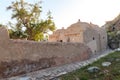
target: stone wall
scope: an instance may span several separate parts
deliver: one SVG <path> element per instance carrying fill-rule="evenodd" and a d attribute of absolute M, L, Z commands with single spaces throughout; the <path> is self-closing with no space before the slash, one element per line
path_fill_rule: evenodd
<path fill-rule="evenodd" d="M 93 54 L 97 54 L 95 53 L 100 52 L 106 50 L 107 46 L 107 34 L 105 30 L 105 29 L 100 28 L 99 26 L 91 23 L 89 23 L 78 21 L 78 22 L 71 25 L 66 29 L 60 29 L 56 30 L 52 35 L 51 34 L 48 41 L 53 42 L 61 41 L 62 42 L 76 42 L 83 43 L 87 45 L 88 45 L 88 47 L 92 50 Z"/>
<path fill-rule="evenodd" d="M 83 34 L 84 39 L 84 43 L 88 45 L 91 49 L 93 53 L 94 54 L 101 51 L 100 48 L 99 42 L 100 42 L 99 38 L 99 34 L 96 32 L 97 31 L 93 29 L 88 27 L 84 32 L 84 36 Z"/>
<path fill-rule="evenodd" d="M 7 80 L 25 80 L 23 79 L 32 80 L 61 80 L 59 78 L 60 76 L 74 71 L 90 64 L 91 64 L 96 61 L 103 57 L 104 57 L 114 52 L 113 50 L 106 49 L 108 50 L 104 51 L 101 53 L 93 56 L 89 59 L 84 61 L 72 63 L 73 64 L 62 65 L 62 66 L 50 68 L 42 70 L 29 73 L 25 75 L 22 75 L 15 77 L 4 79 Z"/>
<path fill-rule="evenodd" d="M 0 78 L 5 77 L 15 76 L 18 75 L 34 71 L 39 70 L 44 68 L 48 68 L 50 67 L 62 65 L 74 62 L 81 61 L 85 60 L 90 58 L 92 52 L 91 51 L 88 47 L 83 44 L 79 43 L 65 43 L 55 42 L 51 43 L 47 42 L 38 42 L 23 40 L 15 40 L 9 39 L 9 38 L 8 34 L 7 29 L 3 28 L 5 27 L 0 27 Z"/>

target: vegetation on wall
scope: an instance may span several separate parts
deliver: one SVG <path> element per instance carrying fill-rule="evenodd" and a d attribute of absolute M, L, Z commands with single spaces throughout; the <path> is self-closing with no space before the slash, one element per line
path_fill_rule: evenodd
<path fill-rule="evenodd" d="M 111 21 L 105 22 L 107 23 L 103 26 L 106 28 L 108 36 L 108 46 L 113 49 L 118 48 L 120 43 L 120 24 L 119 26 L 120 20 L 120 16 L 119 14 L 116 18 Z"/>
<path fill-rule="evenodd" d="M 10 21 L 9 26 L 12 28 L 8 31 L 10 32 L 10 37 L 13 38 L 27 38 L 29 40 L 33 40 L 38 41 L 43 40 L 44 33 L 48 33 L 48 31 L 52 31 L 55 30 L 55 25 L 52 19 L 51 13 L 50 10 L 47 14 L 47 18 L 45 20 L 41 19 L 40 18 L 42 10 L 42 7 L 40 6 L 41 2 L 38 2 L 33 4 L 26 2 L 24 1 L 26 0 L 22 0 L 18 1 L 12 2 L 10 6 L 6 8 L 8 9 L 6 10 L 12 10 L 12 16 L 11 18 L 16 20 L 16 24 L 12 24 Z"/>

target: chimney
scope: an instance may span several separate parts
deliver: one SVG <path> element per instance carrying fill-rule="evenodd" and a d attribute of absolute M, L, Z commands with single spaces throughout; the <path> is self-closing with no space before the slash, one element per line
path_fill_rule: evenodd
<path fill-rule="evenodd" d="M 80 22 L 80 19 L 78 19 L 78 22 Z"/>

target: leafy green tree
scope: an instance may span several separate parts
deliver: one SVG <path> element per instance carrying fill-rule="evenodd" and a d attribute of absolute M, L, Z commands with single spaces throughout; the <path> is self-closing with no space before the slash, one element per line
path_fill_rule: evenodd
<path fill-rule="evenodd" d="M 6 25 L 0 24 L 0 27 L 4 27 Z"/>
<path fill-rule="evenodd" d="M 40 6 L 41 2 L 38 2 L 33 4 L 26 2 L 24 1 L 26 0 L 22 0 L 13 2 L 12 3 L 8 8 L 7 6 L 7 10 L 12 10 L 12 14 L 13 13 L 11 18 L 14 19 L 16 19 L 17 23 L 15 25 L 17 34 L 19 31 L 20 35 L 22 33 L 28 34 L 27 35 L 26 37 L 30 40 L 36 40 L 38 41 L 43 39 L 44 32 L 45 33 L 49 32 L 47 31 L 51 31 L 55 30 L 55 25 L 53 21 L 51 16 L 51 12 L 48 12 L 47 16 L 48 16 L 46 20 L 40 19 L 40 15 L 42 11 L 42 7 Z M 23 32 L 23 28 L 24 26 L 25 30 Z M 20 37 L 19 35 L 18 38 Z"/>
<path fill-rule="evenodd" d="M 14 27 L 14 25 L 13 24 L 9 22 L 9 25 L 11 29 L 8 29 L 10 37 L 10 38 L 14 39 L 18 39 L 19 38 L 20 39 L 27 38 L 28 35 L 22 30 L 18 27 Z"/>
<path fill-rule="evenodd" d="M 0 27 L 2 27 L 2 24 L 0 24 Z"/>
<path fill-rule="evenodd" d="M 120 43 L 120 31 L 119 31 L 113 30 L 115 31 L 109 31 L 107 32 L 108 38 L 108 46 L 113 49 L 118 48 Z"/>

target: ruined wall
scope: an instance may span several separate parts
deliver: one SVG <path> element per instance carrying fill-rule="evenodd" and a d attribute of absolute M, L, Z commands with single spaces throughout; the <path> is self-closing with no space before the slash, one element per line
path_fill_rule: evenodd
<path fill-rule="evenodd" d="M 10 42 L 8 46 L 9 47 L 7 47 L 4 49 L 9 51 L 9 53 L 7 53 L 9 57 L 7 57 L 7 59 L 1 56 L 0 57 L 1 57 L 0 60 L 8 60 L 6 61 L 15 60 L 19 60 L 23 59 L 36 60 L 43 58 L 50 58 L 54 57 L 56 59 L 55 63 L 56 61 L 56 65 L 62 64 L 64 63 L 68 63 L 81 60 L 85 60 L 85 59 L 89 58 L 90 54 L 89 56 L 90 52 L 88 51 L 90 51 L 88 47 L 83 44 L 79 43 L 46 43 L 48 42 L 43 43 L 31 41 L 14 40 L 13 40 L 10 40 Z M 60 61 L 57 61 L 58 60 Z"/>
<path fill-rule="evenodd" d="M 100 41 L 101 41 L 100 45 L 101 43 L 101 50 L 104 50 L 102 51 L 106 50 L 108 44 L 107 41 L 108 41 L 107 36 L 107 31 L 106 33 L 105 29 L 101 28 Z"/>
<path fill-rule="evenodd" d="M 84 36 L 83 34 L 84 38 L 84 43 L 88 45 L 92 50 L 93 53 L 100 52 L 100 49 L 99 42 L 100 44 L 99 35 L 94 29 L 90 28 L 87 28 L 84 32 Z"/>
<path fill-rule="evenodd" d="M 45 43 L 31 41 L 21 40 L 13 40 L 9 39 L 8 33 L 6 29 L 2 27 L 0 27 L 0 78 L 3 77 L 8 77 L 17 75 L 21 74 L 26 73 L 37 70 L 50 67 L 55 66 L 66 64 L 79 61 L 85 60 L 89 58 L 90 58 L 92 52 L 91 51 L 88 47 L 83 44 L 79 43 L 55 43 L 43 42 Z"/>

